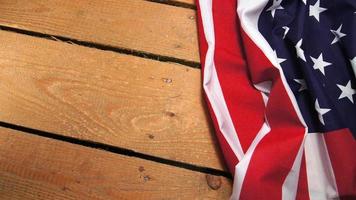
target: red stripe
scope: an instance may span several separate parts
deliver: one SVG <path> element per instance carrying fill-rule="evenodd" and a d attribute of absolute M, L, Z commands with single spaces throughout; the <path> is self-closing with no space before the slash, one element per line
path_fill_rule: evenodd
<path fill-rule="evenodd" d="M 213 14 L 215 37 L 215 55 L 214 60 L 218 76 L 228 109 L 240 141 L 243 150 L 245 153 L 264 122 L 264 104 L 260 92 L 255 89 L 249 79 L 249 73 L 247 65 L 245 61 L 245 57 L 241 48 L 240 23 L 236 12 L 237 0 L 213 0 Z"/>
<path fill-rule="evenodd" d="M 296 200 L 309 200 L 308 185 L 307 177 L 306 166 L 305 154 L 303 152 L 303 155 L 300 170 L 298 185 Z"/>
<path fill-rule="evenodd" d="M 325 141 L 327 146 L 330 159 L 333 169 L 340 198 L 341 199 L 356 199 L 356 161 L 355 157 L 356 149 L 356 142 L 348 128 L 336 131 L 335 131 L 324 134 Z"/>
<path fill-rule="evenodd" d="M 208 108 L 210 112 L 214 127 L 216 131 L 216 135 L 220 144 L 221 149 L 230 172 L 234 173 L 234 171 L 235 167 L 238 162 L 238 160 L 236 156 L 231 148 L 228 144 L 221 132 L 215 115 L 209 102 L 207 96 L 205 96 L 206 101 L 208 105 Z M 197 1 L 198 15 L 198 20 L 197 22 L 198 26 L 199 40 L 200 52 L 200 56 L 202 68 L 202 73 L 204 70 L 204 63 L 208 47 L 208 45 L 205 36 L 202 22 L 200 9 L 199 5 L 199 1 Z"/>
<path fill-rule="evenodd" d="M 242 145 L 245 152 L 261 127 L 264 120 L 264 114 L 265 108 L 260 93 L 252 87 L 252 83 L 259 83 L 268 80 L 273 80 L 275 84 L 266 111 L 272 130 L 270 134 L 266 136 L 257 147 L 251 160 L 249 168 L 247 172 L 241 193 L 241 199 L 279 199 L 281 196 L 282 185 L 287 175 L 291 168 L 304 135 L 304 128 L 300 122 L 296 114 L 277 71 L 264 55 L 250 39 L 243 33 L 245 49 L 247 57 L 244 58 L 243 51 L 240 47 L 241 43 L 239 23 L 237 20 L 236 5 L 236 0 L 228 0 L 224 1 L 213 1 L 213 13 L 216 44 L 215 48 L 216 50 L 214 59 L 218 76 L 228 108 Z M 202 51 L 202 59 L 204 62 L 207 45 L 205 38 L 203 38 L 201 21 L 199 19 L 200 37 L 201 41 L 200 44 Z M 222 134 L 218 133 L 218 138 Z"/>
<path fill-rule="evenodd" d="M 247 35 L 243 33 L 243 39 L 246 53 L 249 64 L 249 68 L 253 74 L 252 78 L 254 83 L 272 79 L 273 85 L 266 110 L 266 114 L 271 130 L 257 146 L 251 159 L 243 185 L 240 197 L 242 199 L 280 199 L 282 195 L 282 185 L 293 164 L 303 139 L 305 128 L 301 123 L 296 113 L 280 77 L 278 71 L 269 61 L 262 52 L 251 40 Z M 258 187 L 258 192 L 255 191 Z"/>
<path fill-rule="evenodd" d="M 241 29 L 239 23 L 236 12 L 236 0 L 221 1 L 213 0 L 213 13 L 216 44 L 216 50 L 214 59 L 218 76 L 229 111 L 244 151 L 248 148 L 262 124 L 265 111 L 272 131 L 258 144 L 252 157 L 245 177 L 240 196 L 241 199 L 280 199 L 282 195 L 282 185 L 292 166 L 303 139 L 305 129 L 299 120 L 284 86 L 278 71 L 269 61 L 262 52 Z M 356 152 L 356 146 L 355 141 L 348 130 L 330 132 L 324 136 L 328 149 L 341 199 L 356 199 L 356 160 L 352 153 Z M 231 171 L 233 170 L 237 160 L 218 128 L 217 121 L 210 105 L 209 106 L 219 140 Z M 305 158 L 303 154 L 297 193 L 297 199 L 309 199 Z M 260 94 L 251 85 L 268 80 L 273 80 L 273 86 L 267 107 L 265 110 Z M 204 63 L 207 47 L 200 16 L 198 22 L 199 28 L 202 65 Z M 242 46 L 240 31 L 242 35 Z"/>
<path fill-rule="evenodd" d="M 262 125 L 264 116 L 264 104 L 260 92 L 254 89 L 249 80 L 248 70 L 243 53 L 240 47 L 239 22 L 237 21 L 236 4 L 236 0 L 230 0 L 226 1 L 213 1 L 213 9 L 214 27 L 216 43 L 214 60 L 218 77 L 227 106 L 230 112 L 231 117 L 241 143 L 243 150 L 246 151 Z M 210 106 L 209 106 L 219 141 L 231 172 L 234 173 L 235 165 L 237 164 L 237 160 L 220 131 L 214 114 Z M 204 62 L 208 46 L 204 34 L 199 7 L 199 1 L 197 1 L 198 6 L 198 24 L 201 62 L 204 70 Z"/>

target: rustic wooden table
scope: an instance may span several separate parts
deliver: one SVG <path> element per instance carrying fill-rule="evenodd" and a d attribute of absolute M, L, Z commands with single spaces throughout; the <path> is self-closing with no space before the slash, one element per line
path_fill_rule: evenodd
<path fill-rule="evenodd" d="M 0 168 L 0 199 L 174 199 L 228 199 L 231 192 L 231 181 L 223 163 L 202 97 L 196 24 L 196 12 L 193 0 L 160 1 L 130 0 L 0 0 Z"/>

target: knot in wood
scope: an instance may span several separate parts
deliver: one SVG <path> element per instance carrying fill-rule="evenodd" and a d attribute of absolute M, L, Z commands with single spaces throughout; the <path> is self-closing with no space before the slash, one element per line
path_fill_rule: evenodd
<path fill-rule="evenodd" d="M 145 171 L 144 167 L 142 166 L 140 166 L 138 170 L 141 172 Z"/>
<path fill-rule="evenodd" d="M 210 188 L 214 190 L 218 190 L 221 186 L 222 182 L 221 179 L 222 178 L 217 176 L 211 175 L 206 175 L 206 177 L 207 183 Z"/>

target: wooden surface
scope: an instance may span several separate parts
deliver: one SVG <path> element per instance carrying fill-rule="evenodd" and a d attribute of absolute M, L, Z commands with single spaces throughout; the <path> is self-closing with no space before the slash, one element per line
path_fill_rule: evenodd
<path fill-rule="evenodd" d="M 81 0 L 70 1 L 56 0 L 0 0 L 0 25 L 44 33 L 54 35 L 58 35 L 81 40 L 98 43 L 111 46 L 162 55 L 190 61 L 199 62 L 199 58 L 196 25 L 196 14 L 194 10 L 151 2 L 140 0 L 93 0 L 89 1 Z"/>
<path fill-rule="evenodd" d="M 201 70 L 190 66 L 199 64 L 194 0 L 93 0 L 89 1 L 79 0 L 0 0 L 0 87 L 0 200 L 41 199 L 185 199 L 228 199 L 231 192 L 231 181 L 223 177 L 227 174 L 202 96 L 201 79 Z"/>
<path fill-rule="evenodd" d="M 135 158 L 127 157 L 102 151 L 31 135 L 0 128 L 0 199 L 34 199 L 38 200 L 59 199 L 101 199 L 105 200 L 118 199 L 227 199 L 231 191 L 230 182 L 225 177 L 212 177 L 220 183 L 218 189 L 212 189 L 209 185 L 213 181 L 204 174 Z"/>
<path fill-rule="evenodd" d="M 191 5 L 195 5 L 195 0 L 172 0 L 172 2 L 178 2 L 187 4 Z M 168 2 L 171 0 L 162 0 Z"/>
<path fill-rule="evenodd" d="M 85 47 L 36 38 L 8 32 L 0 31 L 0 108 L 0 120 L 69 136 L 118 146 L 153 155 L 175 160 L 218 169 L 224 169 L 218 156 L 217 145 L 208 124 L 207 116 L 203 108 L 201 88 L 200 70 L 186 67 L 181 65 L 165 63 L 131 56 L 91 49 Z"/>

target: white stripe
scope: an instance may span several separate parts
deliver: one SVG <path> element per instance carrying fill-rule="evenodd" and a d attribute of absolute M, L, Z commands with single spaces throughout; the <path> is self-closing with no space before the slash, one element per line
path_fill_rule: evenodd
<path fill-rule="evenodd" d="M 335 179 L 325 143 L 324 138 L 319 134 L 312 134 L 313 136 L 307 133 L 308 129 L 302 116 L 295 97 L 288 84 L 281 68 L 274 55 L 273 50 L 263 36 L 258 30 L 258 18 L 269 0 L 257 0 L 253 1 L 249 0 L 239 0 L 238 5 L 237 12 L 240 18 L 242 27 L 253 41 L 263 52 L 273 65 L 279 69 L 281 79 L 300 121 L 305 126 L 305 140 L 304 147 L 306 158 L 306 163 L 309 194 L 311 200 L 320 199 L 337 198 L 338 196 Z M 298 179 L 296 173 L 295 175 L 293 167 L 287 176 L 287 179 L 282 187 L 286 190 L 290 184 L 296 185 Z M 285 192 L 283 195 L 283 199 L 295 199 L 295 192 Z M 300 166 L 301 162 L 299 162 L 300 157 L 299 152 L 292 167 Z"/>
<path fill-rule="evenodd" d="M 254 43 L 258 46 L 273 65 L 278 69 L 280 73 L 281 79 L 291 101 L 293 105 L 295 111 L 301 123 L 306 127 L 307 127 L 301 113 L 294 95 L 289 86 L 284 75 L 280 65 L 278 62 L 273 50 L 269 44 L 263 36 L 258 29 L 258 20 L 261 13 L 267 4 L 268 0 L 253 0 L 255 1 L 247 0 L 239 0 L 238 3 L 237 10 L 241 23 L 242 27 L 246 33 Z"/>
<path fill-rule="evenodd" d="M 309 194 L 310 200 L 338 199 L 338 194 L 336 182 L 334 174 L 328 152 L 325 142 L 323 134 L 317 133 L 309 133 L 306 138 L 305 145 L 305 150 L 306 164 L 308 183 Z"/>
<path fill-rule="evenodd" d="M 205 37 L 208 44 L 208 48 L 206 56 L 204 68 L 204 72 L 203 87 L 211 105 L 218 122 L 219 128 L 229 145 L 239 160 L 243 158 L 244 154 L 230 115 L 226 104 L 217 75 L 215 66 L 214 61 L 215 39 L 214 30 L 214 25 L 212 13 L 212 0 L 200 0 L 199 2 L 201 13 L 204 30 Z"/>
<path fill-rule="evenodd" d="M 280 65 L 278 62 L 273 50 L 269 44 L 263 36 L 258 30 L 258 20 L 261 13 L 265 7 L 269 0 L 239 0 L 237 10 L 241 23 L 242 28 L 250 38 L 262 51 L 269 60 L 279 71 L 282 82 L 284 86 L 291 101 L 295 111 L 300 121 L 305 128 L 305 138 L 308 131 L 308 129 L 305 122 L 297 103 L 296 99 L 287 82 Z M 286 178 L 282 186 L 282 199 L 284 200 L 295 199 L 296 195 L 298 182 L 299 178 L 299 172 L 301 163 L 302 153 L 301 147 L 294 161 L 293 165 Z M 303 142 L 300 146 L 303 147 Z"/>
<path fill-rule="evenodd" d="M 306 136 L 305 134 L 301 147 L 300 145 L 300 147 L 297 155 L 294 161 L 293 165 L 284 182 L 282 188 L 282 200 L 293 200 L 296 198 L 298 187 L 299 178 L 301 165 L 302 157 L 304 148 L 304 144 Z"/>
<path fill-rule="evenodd" d="M 267 117 L 265 115 L 265 121 L 251 144 L 242 160 L 235 166 L 234 184 L 233 191 L 233 192 L 230 198 L 232 200 L 236 200 L 240 198 L 241 191 L 243 182 L 246 175 L 247 169 L 251 159 L 254 151 L 258 143 L 269 133 L 271 129 L 268 123 Z M 271 89 L 272 83 L 271 81 L 265 81 L 254 85 L 257 90 L 261 91 L 261 95 L 265 106 L 267 105 Z"/>
<path fill-rule="evenodd" d="M 234 183 L 233 192 L 230 199 L 232 200 L 236 200 L 240 198 L 240 195 L 242 186 L 247 170 L 249 164 L 253 153 L 257 145 L 262 139 L 263 137 L 269 133 L 271 129 L 270 128 L 267 122 L 265 122 L 257 135 L 251 144 L 245 155 L 241 161 L 237 164 L 235 168 Z"/>

